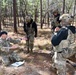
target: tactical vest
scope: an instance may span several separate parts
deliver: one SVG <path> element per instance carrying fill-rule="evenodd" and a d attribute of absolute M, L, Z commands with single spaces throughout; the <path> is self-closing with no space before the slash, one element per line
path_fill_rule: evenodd
<path fill-rule="evenodd" d="M 31 22 L 30 27 L 26 27 L 27 31 L 27 35 L 29 38 L 32 34 L 33 37 L 34 33 L 34 27 L 33 29 L 32 24 Z M 26 24 L 26 26 L 27 26 L 27 25 Z"/>
<path fill-rule="evenodd" d="M 66 40 L 62 40 L 58 46 L 54 47 L 54 51 L 59 53 L 60 51 L 61 53 L 63 56 L 63 57 L 68 58 L 74 54 L 76 52 L 72 49 L 74 49 L 74 47 L 76 47 L 75 43 L 73 42 L 75 42 L 74 39 L 74 34 L 70 31 L 72 30 L 68 30 L 68 36 Z"/>
<path fill-rule="evenodd" d="M 51 26 L 55 26 L 56 27 L 60 25 L 60 24 L 57 20 L 58 17 L 57 17 L 53 19 L 51 23 Z"/>

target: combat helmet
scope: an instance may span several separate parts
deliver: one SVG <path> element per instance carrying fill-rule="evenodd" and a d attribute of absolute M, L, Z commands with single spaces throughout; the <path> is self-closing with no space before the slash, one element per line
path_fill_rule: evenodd
<path fill-rule="evenodd" d="M 66 22 L 68 22 L 68 23 L 73 21 L 73 19 L 70 14 L 64 14 L 60 16 L 59 20 Z"/>

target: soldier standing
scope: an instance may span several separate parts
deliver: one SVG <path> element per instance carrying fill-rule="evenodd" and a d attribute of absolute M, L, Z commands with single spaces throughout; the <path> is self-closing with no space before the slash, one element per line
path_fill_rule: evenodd
<path fill-rule="evenodd" d="M 52 11 L 53 15 L 53 19 L 51 23 L 52 30 L 54 33 L 55 28 L 57 27 L 61 28 L 59 17 L 60 17 L 60 13 L 59 13 L 58 9 L 53 9 Z"/>
<path fill-rule="evenodd" d="M 52 34 L 50 35 L 53 35 L 55 30 L 55 28 L 60 29 L 61 27 L 59 17 L 60 19 L 60 14 L 57 8 L 54 8 L 52 11 L 53 16 L 53 20 L 51 22 L 51 30 Z M 53 45 L 52 48 L 51 53 L 51 57 L 52 57 L 54 53 L 53 49 Z"/>
<path fill-rule="evenodd" d="M 67 68 L 66 67 L 66 58 L 68 58 L 76 53 L 75 47 L 76 49 L 76 43 L 74 41 L 75 27 L 73 26 L 71 26 L 72 19 L 70 15 L 68 14 L 64 14 L 61 16 L 60 17 L 62 28 L 61 29 L 55 28 L 55 31 L 54 36 L 53 36 L 51 41 L 53 46 L 54 46 L 54 57 L 53 55 L 54 66 L 57 70 L 57 74 L 60 75 L 66 75 Z"/>
<path fill-rule="evenodd" d="M 26 21 L 24 23 L 24 30 L 26 34 L 27 38 L 26 42 L 27 48 L 27 49 L 28 54 L 30 50 L 32 52 L 33 51 L 34 41 L 34 37 L 37 37 L 37 25 L 30 16 L 26 16 L 25 20 L 26 18 Z"/>
<path fill-rule="evenodd" d="M 11 62 L 20 61 L 21 59 L 13 50 L 17 49 L 18 47 L 19 46 L 15 44 L 20 42 L 20 40 L 15 40 L 11 38 L 6 38 L 8 37 L 8 33 L 5 31 L 1 31 L 0 34 L 0 54 L 2 57 L 2 63 L 6 66 L 10 65 Z M 10 43 L 14 43 L 15 45 L 12 46 Z"/>

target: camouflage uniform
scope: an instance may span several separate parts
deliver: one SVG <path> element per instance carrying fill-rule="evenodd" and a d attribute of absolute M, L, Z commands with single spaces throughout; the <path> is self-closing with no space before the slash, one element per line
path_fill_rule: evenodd
<path fill-rule="evenodd" d="M 51 25 L 53 29 L 59 26 L 60 26 L 60 24 L 57 19 L 60 17 L 58 15 L 56 18 L 55 16 L 51 23 Z"/>
<path fill-rule="evenodd" d="M 64 26 L 61 28 L 61 30 L 58 32 L 54 34 L 54 37 L 52 38 L 52 43 L 54 45 L 54 51 L 56 51 L 54 52 L 53 61 L 54 61 L 54 66 L 57 69 L 57 73 L 58 75 L 66 75 L 67 68 L 66 68 L 66 58 L 68 58 L 76 53 L 75 47 L 76 47 L 76 45 L 75 45 L 76 43 L 74 42 L 75 27 L 72 26 L 67 26 L 68 27 Z M 71 30 L 70 27 L 73 29 Z M 74 28 L 74 29 L 73 28 Z M 73 31 L 72 31 L 73 30 Z M 56 39 L 57 38 L 57 39 Z M 56 42 L 56 43 L 55 43 Z"/>
<path fill-rule="evenodd" d="M 52 10 L 53 18 L 53 20 L 51 22 L 51 36 L 53 36 L 54 32 L 56 27 L 61 28 L 60 22 L 59 17 L 60 19 L 60 14 L 58 10 L 58 8 L 57 10 L 56 8 Z M 52 45 L 51 56 L 52 57 L 54 53 L 53 48 L 53 47 Z"/>
<path fill-rule="evenodd" d="M 30 18 L 30 21 L 26 23 L 25 21 L 24 26 L 24 31 L 26 32 L 27 40 L 26 41 L 27 49 L 28 53 L 30 49 L 31 51 L 32 52 L 34 44 L 34 37 L 37 37 L 37 26 L 35 22 L 34 23 L 33 19 Z"/>
<path fill-rule="evenodd" d="M 7 66 L 8 65 L 12 62 L 16 61 L 20 61 L 21 59 L 16 53 L 11 50 L 10 51 L 11 44 L 9 43 L 15 43 L 13 44 L 20 42 L 19 40 L 14 40 L 10 38 L 9 39 L 5 39 L 5 40 L 1 38 L 0 39 L 0 54 L 2 57 L 2 63 Z"/>
<path fill-rule="evenodd" d="M 53 9 L 53 12 L 52 10 L 54 18 L 53 19 L 51 22 L 51 26 L 54 33 L 54 29 L 57 27 L 61 28 L 60 24 L 60 20 L 59 19 L 60 15 L 58 11 L 58 9 Z M 55 14 L 56 12 L 56 16 Z"/>
<path fill-rule="evenodd" d="M 30 49 L 32 51 L 34 44 L 34 29 L 32 27 L 32 23 L 29 28 L 27 28 L 28 31 L 26 43 L 28 51 Z"/>

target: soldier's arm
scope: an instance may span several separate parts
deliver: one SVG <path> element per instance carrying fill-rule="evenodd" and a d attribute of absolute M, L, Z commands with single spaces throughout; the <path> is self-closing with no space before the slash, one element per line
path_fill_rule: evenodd
<path fill-rule="evenodd" d="M 76 52 L 76 46 L 75 35 L 74 36 L 75 32 L 75 29 L 73 32 L 70 30 L 68 30 L 68 39 L 70 43 L 68 47 L 68 49 L 72 51 L 71 55 L 70 53 L 71 56 L 75 54 Z"/>
<path fill-rule="evenodd" d="M 9 53 L 13 52 L 11 51 L 18 48 L 18 45 L 17 45 L 10 47 L 4 47 L 2 44 L 2 42 L 0 42 L 0 52 L 9 54 Z"/>
<path fill-rule="evenodd" d="M 10 50 L 14 50 L 19 49 L 19 46 L 16 44 L 12 46 L 11 45 Z"/>
<path fill-rule="evenodd" d="M 25 33 L 27 31 L 26 27 L 26 23 L 24 21 L 24 26 L 23 27 Z"/>
<path fill-rule="evenodd" d="M 66 29 L 63 29 L 61 30 L 54 35 L 51 40 L 51 43 L 54 45 L 52 46 L 56 46 L 59 45 L 62 40 L 67 38 L 68 32 Z"/>
<path fill-rule="evenodd" d="M 8 41 L 15 44 L 20 43 L 20 39 L 16 39 L 8 38 Z"/>
<path fill-rule="evenodd" d="M 69 28 L 74 35 L 76 33 L 76 29 L 75 26 L 68 26 L 68 30 Z"/>
<path fill-rule="evenodd" d="M 1 52 L 3 47 L 2 44 L 0 40 L 0 50 Z"/>
<path fill-rule="evenodd" d="M 58 14 L 57 21 L 59 24 L 61 21 L 60 19 L 59 21 L 60 15 L 61 14 Z"/>
<path fill-rule="evenodd" d="M 5 53 L 9 51 L 9 47 L 4 47 L 0 41 L 0 50 L 1 52 L 5 52 Z"/>
<path fill-rule="evenodd" d="M 33 24 L 33 26 L 35 30 L 35 37 L 37 37 L 37 25 L 34 21 Z"/>

